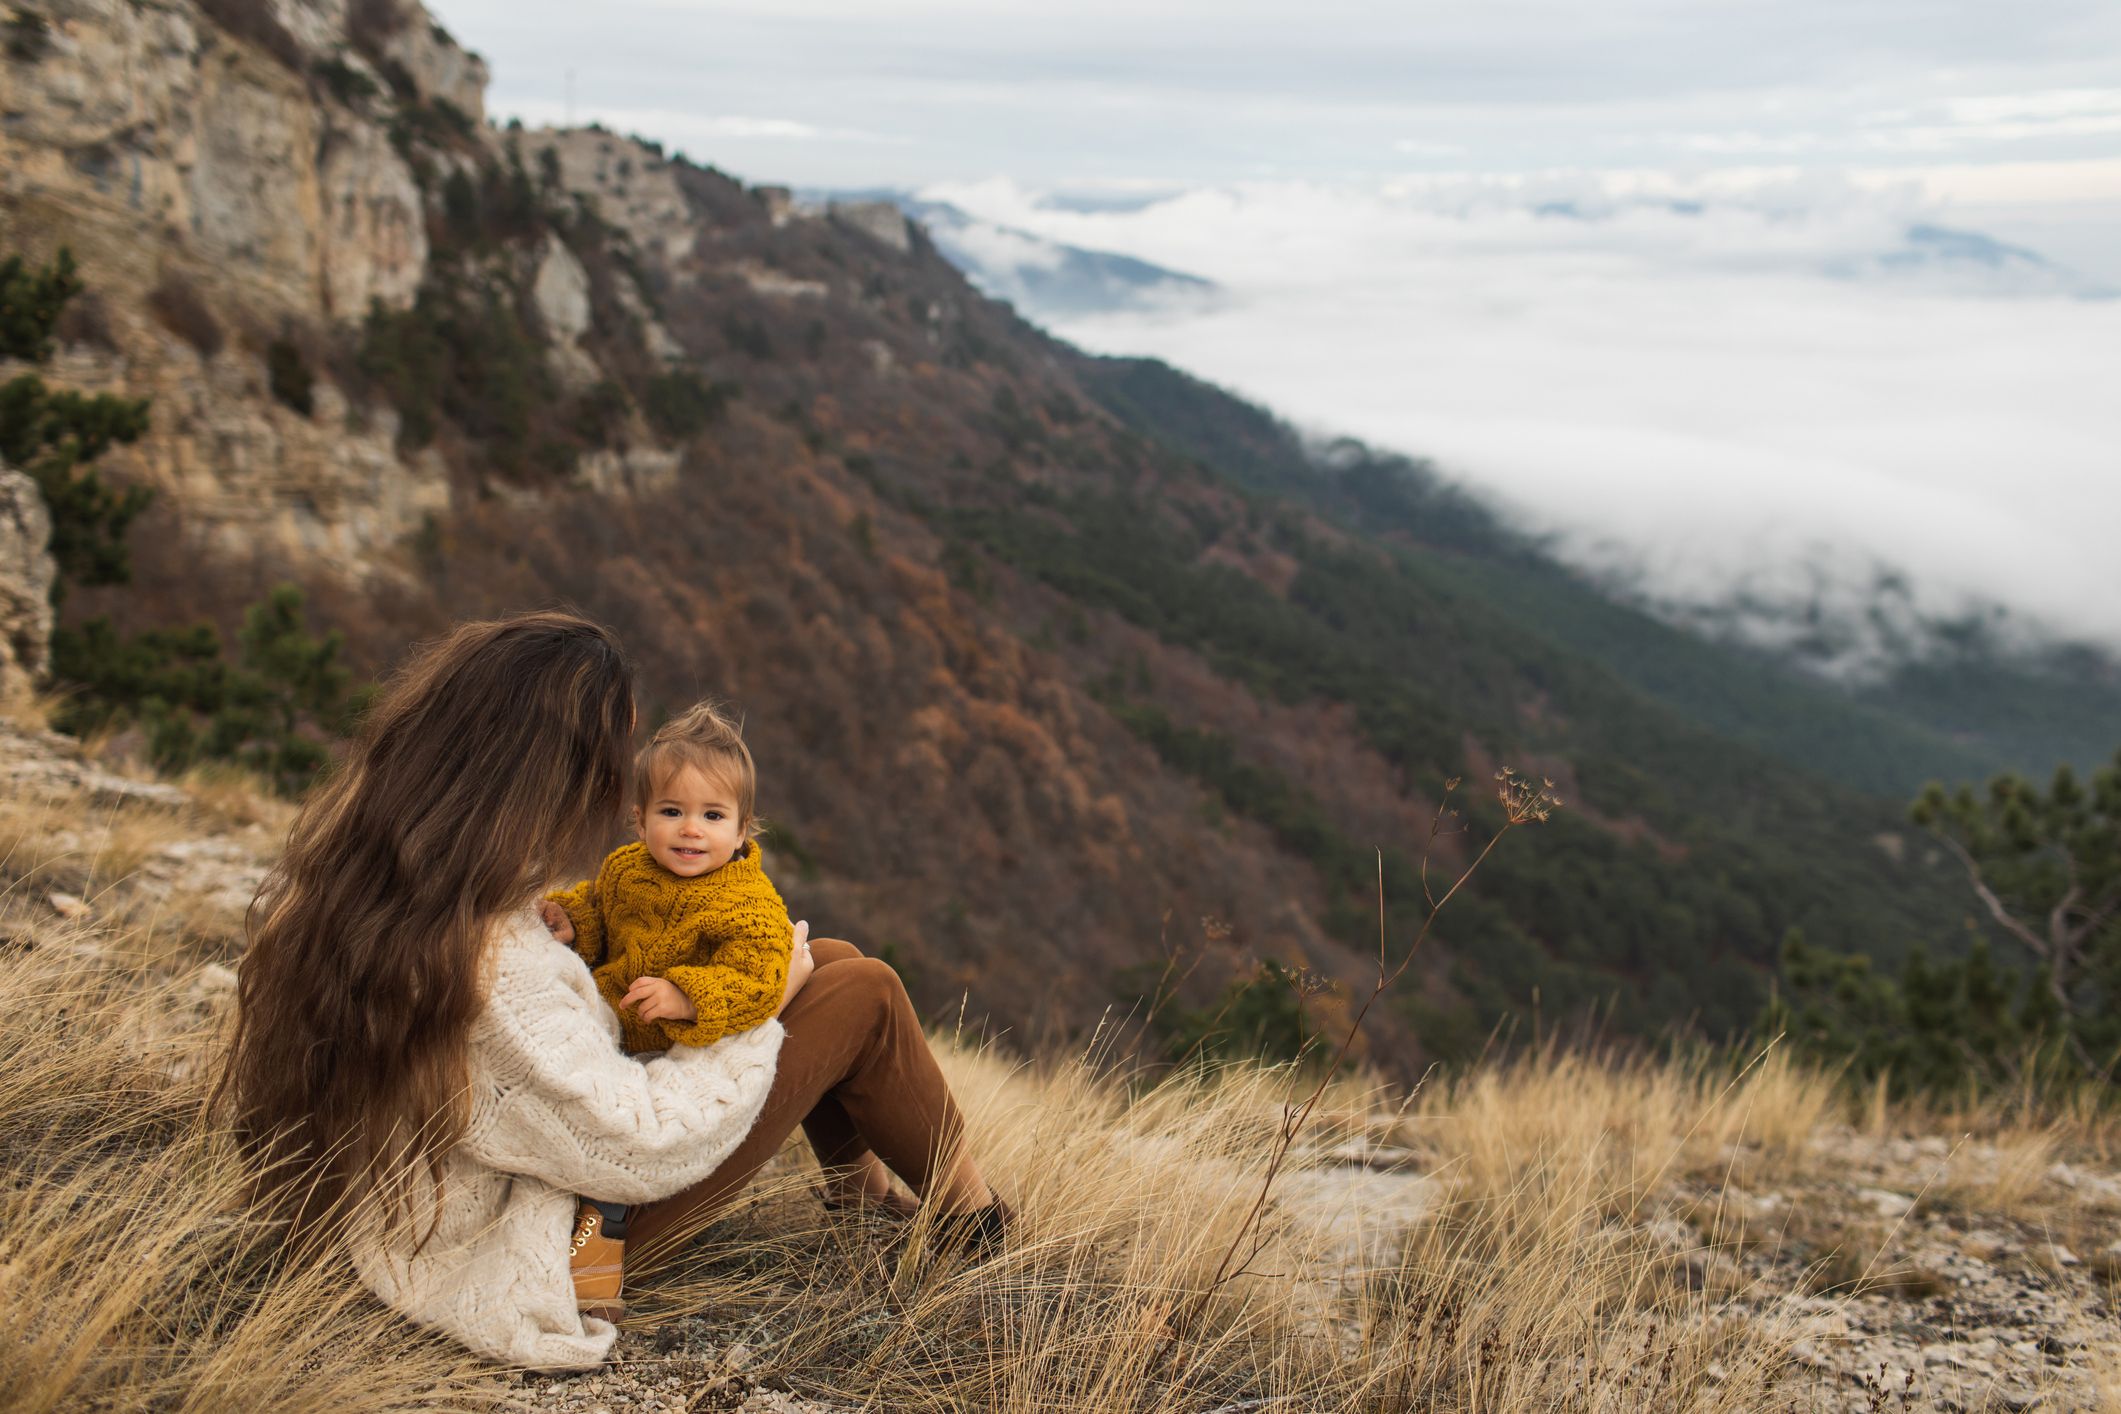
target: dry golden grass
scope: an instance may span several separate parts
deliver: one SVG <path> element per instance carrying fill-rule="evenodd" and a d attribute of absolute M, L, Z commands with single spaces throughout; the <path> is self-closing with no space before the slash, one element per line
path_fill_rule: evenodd
<path fill-rule="evenodd" d="M 689 1252 L 638 1286 L 628 1356 L 689 1376 L 688 1350 L 742 1339 L 762 1371 L 812 1394 L 890 1410 L 1742 1411 L 1809 1408 L 1811 1391 L 1790 1367 L 1798 1320 L 1732 1262 L 1702 1270 L 1745 1226 L 1723 1210 L 1728 1186 L 1824 1181 L 1810 1138 L 1849 1115 L 1835 1080 L 1781 1058 L 1609 1057 L 1546 1050 L 1397 1095 L 1359 1076 L 1330 1085 L 1263 1217 L 1259 1250 L 1232 1281 L 1211 1280 L 1249 1214 L 1286 1104 L 1306 1089 L 1290 1072 L 1249 1066 L 1151 1076 L 1128 1073 L 1097 1052 L 1027 1063 L 945 1038 L 938 1043 L 983 1164 L 1020 1212 L 1011 1249 L 976 1266 L 925 1257 L 918 1225 L 908 1241 L 820 1213 L 801 1146 Z M 89 917 L 62 921 L 44 900 L 52 880 L 113 880 L 168 830 L 273 827 L 241 781 L 200 781 L 197 813 L 131 807 L 84 831 L 80 802 L 0 802 L 0 1123 L 0 1310 L 0 1408 L 38 1410 L 400 1409 L 511 1404 L 538 1393 L 382 1311 L 341 1268 L 288 1262 L 274 1228 L 245 1206 L 242 1165 L 201 1114 L 218 994 L 199 970 L 234 947 L 229 915 L 126 905 L 122 887 Z M 2091 1114 L 1996 1126 L 1999 1162 L 1966 1201 L 2040 1203 L 2053 1157 L 2104 1134 Z M 1817 1286 L 1876 1285 L 1894 1273 L 1893 1225 L 1821 1214 L 1814 1229 L 1778 1232 L 1818 1267 Z M 1410 1147 L 1419 1173 L 1336 1167 L 1331 1154 L 1356 1140 Z M 1705 1196 L 1689 1214 L 1700 1244 L 1680 1252 L 1655 1232 L 1675 1185 Z M 1909 1121 L 1879 1102 L 1879 1133 Z"/>
<path fill-rule="evenodd" d="M 1934 1187 L 1934 1200 L 1941 1206 L 1961 1211 L 2011 1217 L 2025 1216 L 2049 1205 L 2043 1201 L 2051 1196 L 2050 1172 L 2062 1152 L 2065 1137 L 2053 1126 L 2015 1128 L 1998 1133 L 1977 1152 L 1964 1147 L 1950 1158 Z"/>
<path fill-rule="evenodd" d="M 33 732 L 48 728 L 58 701 L 49 694 L 35 691 L 20 673 L 10 673 L 0 685 L 0 722 L 24 731 Z"/>
<path fill-rule="evenodd" d="M 226 763 L 209 763 L 192 768 L 176 780 L 200 812 L 212 823 L 243 827 L 259 827 L 283 836 L 295 813 L 296 804 L 276 794 L 265 781 L 254 773 Z"/>
<path fill-rule="evenodd" d="M 1504 1126 L 1528 1145 L 1508 1167 L 1466 1153 L 1433 1187 L 1433 1216 L 1367 1252 L 1313 1200 L 1332 1183 L 1315 1154 L 1376 1122 L 1361 1090 L 1345 1087 L 1266 1218 L 1264 1246 L 1246 1274 L 1216 1290 L 1195 1327 L 1174 1343 L 1168 1322 L 1208 1280 L 1254 1196 L 1258 1166 L 1294 1082 L 1286 1072 L 1244 1067 L 1133 1084 L 1092 1057 L 1029 1065 L 941 1043 L 984 1163 L 1021 1210 L 1020 1239 L 999 1259 L 969 1268 L 820 1216 L 799 1163 L 642 1292 L 642 1330 L 683 1333 L 688 1316 L 751 1341 L 760 1363 L 803 1389 L 899 1410 L 1199 1409 L 1270 1398 L 1277 1408 L 1331 1410 L 1555 1408 L 1728 1410 L 1794 1407 L 1772 1384 L 1789 1334 L 1671 1281 L 1669 1257 L 1608 1221 L 1613 1176 L 1649 1166 L 1535 1121 L 1557 1094 L 1547 1065 L 1517 1072 L 1518 1093 L 1468 1081 L 1481 1123 Z M 192 985 L 196 964 L 147 932 L 92 921 L 38 924 L 35 946 L 0 955 L 0 1217 L 11 1239 L 0 1274 L 11 1339 L 0 1343 L 0 1404 L 12 1409 L 327 1409 L 337 1414 L 520 1401 L 524 1387 L 385 1313 L 339 1269 L 286 1262 L 275 1229 L 244 1206 L 245 1174 L 225 1139 L 200 1120 L 215 1004 Z M 1670 1091 L 1612 1105 L 1646 1117 Z"/>
<path fill-rule="evenodd" d="M 771 1369 L 799 1389 L 897 1410 L 1459 1409 L 1748 1410 L 1802 1406 L 1776 1388 L 1795 1326 L 1774 1316 L 1755 1317 L 1674 1277 L 1672 1256 L 1612 1217 L 1615 1182 L 1645 1181 L 1662 1157 L 1628 1158 L 1629 1138 L 1600 1143 L 1557 1121 L 1556 1095 L 1597 1084 L 1597 1067 L 1553 1057 L 1460 1088 L 1468 1113 L 1431 1113 L 1466 1138 L 1432 1175 L 1398 1177 L 1427 1215 L 1367 1245 L 1330 1195 L 1341 1181 L 1320 1156 L 1377 1123 L 1359 1085 L 1339 1089 L 1267 1214 L 1264 1246 L 1239 1278 L 1215 1289 L 1197 1323 L 1174 1342 L 1172 1326 L 1210 1279 L 1256 1196 L 1259 1171 L 1297 1081 L 1286 1072 L 1240 1067 L 1128 1086 L 1087 1056 L 1033 1067 L 954 1046 L 944 1056 L 983 1166 L 1020 1209 L 1020 1238 L 1003 1257 L 970 1269 L 920 1258 L 918 1236 L 899 1249 L 818 1218 L 803 1161 L 708 1233 L 685 1270 L 655 1278 L 645 1292 L 648 1322 L 682 1311 L 747 1340 Z M 1689 1086 L 1623 1094 L 1664 1074 L 1646 1066 L 1616 1081 L 1606 1103 L 1644 1121 Z"/>
<path fill-rule="evenodd" d="M 1550 1048 L 1511 1062 L 1483 1067 L 1464 1077 L 1425 1086 L 1408 1126 L 1422 1145 L 1464 1181 L 1493 1192 L 1501 1189 L 1537 1154 L 1582 1155 L 1596 1165 L 1601 1202 L 1616 1216 L 1633 1216 L 1649 1193 L 1679 1177 L 1706 1177 L 1755 1183 L 1800 1177 L 1809 1167 L 1807 1141 L 1839 1118 L 1843 1105 L 1833 1076 L 1794 1064 L 1774 1050 L 1734 1069 L 1725 1059 L 1703 1054 L 1662 1059 L 1563 1052 Z"/>
<path fill-rule="evenodd" d="M 129 1410 L 392 1410 L 492 1403 L 499 1388 L 468 1356 L 412 1331 L 349 1283 L 341 1271 L 285 1261 L 278 1232 L 243 1207 L 246 1175 L 224 1139 L 197 1121 L 204 1090 L 205 1019 L 178 986 L 131 960 L 96 959 L 85 944 L 124 948 L 125 937 L 56 936 L 48 929 L 31 952 L 12 951 L 0 968 L 0 1172 L 0 1230 L 8 1233 L 0 1280 L 9 1336 L 0 1342 L 0 1405 L 16 1411 Z"/>
<path fill-rule="evenodd" d="M 0 796 L 0 882 L 15 886 L 57 889 L 86 899 L 135 873 L 153 854 L 190 833 L 181 812 L 136 805 L 118 806 L 99 803 L 82 793 L 17 790 Z"/>

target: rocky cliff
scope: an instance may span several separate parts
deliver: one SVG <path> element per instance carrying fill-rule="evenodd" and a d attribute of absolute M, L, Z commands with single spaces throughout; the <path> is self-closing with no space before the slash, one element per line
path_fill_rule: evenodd
<path fill-rule="evenodd" d="M 388 71 L 418 101 L 447 101 L 469 116 L 480 113 L 485 70 L 414 11 L 377 20 L 373 4 L 136 4 L 123 0 L 59 0 L 33 7 L 43 27 L 0 68 L 0 233 L 11 248 L 41 254 L 68 243 L 94 277 L 94 302 L 74 323 L 50 374 L 76 387 L 154 396 L 153 433 L 113 462 L 120 473 L 158 489 L 187 537 L 208 550 L 245 553 L 264 547 L 359 577 L 374 573 L 392 545 L 449 501 L 439 458 L 397 454 L 392 412 L 357 415 L 331 379 L 317 382 L 313 412 L 304 416 L 269 395 L 266 356 L 274 339 L 309 339 L 334 322 L 409 304 L 427 269 L 426 219 L 420 187 L 391 138 Z M 349 8 L 369 14 L 369 32 L 350 28 Z"/>

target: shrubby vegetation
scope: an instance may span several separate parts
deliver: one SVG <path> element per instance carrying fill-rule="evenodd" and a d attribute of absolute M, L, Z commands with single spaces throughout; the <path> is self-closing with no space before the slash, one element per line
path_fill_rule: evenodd
<path fill-rule="evenodd" d="M 590 270 L 600 338 L 622 320 L 616 299 L 594 285 L 628 263 L 623 238 L 585 205 L 570 205 L 558 188 L 556 162 L 533 178 L 513 142 L 502 161 L 486 159 L 473 171 L 456 168 L 442 183 L 430 269 L 410 309 L 372 309 L 363 329 L 355 367 L 400 416 L 399 446 L 410 450 L 432 444 L 445 427 L 468 445 L 480 471 L 520 480 L 565 477 L 587 450 L 621 446 L 634 402 L 658 435 L 681 442 L 719 420 L 739 391 L 735 383 L 705 380 L 689 367 L 643 372 L 625 382 L 605 379 L 573 392 L 561 386 L 549 363 L 547 334 L 537 324 L 527 283 L 533 255 L 547 236 L 564 240 Z M 408 143 L 447 143 L 451 130 L 407 131 Z M 605 347 L 607 364 L 632 365 L 616 347 Z"/>
<path fill-rule="evenodd" d="M 2040 977 L 2016 975 L 1996 964 L 1985 940 L 1976 938 L 1963 958 L 1932 961 L 1924 949 L 1911 952 L 1897 980 L 1878 971 L 1869 957 L 1811 948 L 1795 930 L 1784 943 L 1782 986 L 1766 1008 L 1756 1030 L 1763 1038 L 1780 1036 L 1805 1056 L 1844 1068 L 1858 1082 L 1885 1080 L 1898 1093 L 1945 1093 L 2014 1087 L 2028 1078 L 2058 1075 L 2065 1063 L 2055 1007 Z"/>
<path fill-rule="evenodd" d="M 209 624 L 120 635 L 104 617 L 53 635 L 53 672 L 70 689 L 54 720 L 61 729 L 80 735 L 134 724 L 144 732 L 148 759 L 165 771 L 178 771 L 204 761 L 227 761 L 248 768 L 289 796 L 299 795 L 329 761 L 328 744 L 350 726 L 349 671 L 338 661 L 343 640 L 335 632 L 316 638 L 306 628 L 301 591 L 285 585 L 249 609 L 238 637 L 238 655 L 231 662 L 217 633 Z"/>
<path fill-rule="evenodd" d="M 277 338 L 268 345 L 266 356 L 269 389 L 280 403 L 305 417 L 314 413 L 314 377 L 300 348 L 287 338 Z"/>
<path fill-rule="evenodd" d="M 409 450 L 429 445 L 446 422 L 478 442 L 493 470 L 519 476 L 534 469 L 557 474 L 572 464 L 571 450 L 554 435 L 549 412 L 560 399 L 541 346 L 517 300 L 471 281 L 437 272 L 422 286 L 412 307 L 404 311 L 371 310 L 364 333 L 358 364 L 400 415 L 399 446 Z"/>
<path fill-rule="evenodd" d="M 706 381 L 689 368 L 679 368 L 657 375 L 648 382 L 643 401 L 643 410 L 652 426 L 663 436 L 681 442 L 698 434 L 723 416 L 738 390 L 734 383 Z"/>
<path fill-rule="evenodd" d="M 44 15 L 32 9 L 20 8 L 13 11 L 6 22 L 4 46 L 6 55 L 11 61 L 33 65 L 43 58 L 50 46 L 50 22 Z"/>

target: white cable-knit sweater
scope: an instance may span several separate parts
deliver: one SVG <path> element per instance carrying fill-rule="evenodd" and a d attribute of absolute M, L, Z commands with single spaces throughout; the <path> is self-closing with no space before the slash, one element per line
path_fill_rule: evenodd
<path fill-rule="evenodd" d="M 569 1244 L 579 1195 L 632 1204 L 666 1197 L 711 1174 L 752 1128 L 768 1094 L 783 1033 L 776 1019 L 702 1048 L 677 1047 L 646 1065 L 621 1053 L 619 1022 L 600 998 L 589 970 L 570 948 L 555 941 L 533 910 L 505 919 L 492 944 L 490 993 L 470 1037 L 471 1112 L 462 1143 L 443 1160 L 440 1219 L 425 1244 L 355 1241 L 354 1262 L 364 1282 L 391 1306 L 417 1321 L 440 1328 L 484 1356 L 533 1369 L 577 1368 L 601 1363 L 617 1333 L 611 1323 L 578 1317 L 569 1268 Z"/>

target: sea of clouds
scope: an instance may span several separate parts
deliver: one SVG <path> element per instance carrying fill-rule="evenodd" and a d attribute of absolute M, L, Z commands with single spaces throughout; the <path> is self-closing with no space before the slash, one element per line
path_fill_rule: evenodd
<path fill-rule="evenodd" d="M 1836 180 L 1731 177 L 1693 182 L 1611 175 L 1541 179 L 1424 178 L 1360 185 L 1276 180 L 1145 194 L 1138 202 L 1069 202 L 1005 181 L 939 184 L 920 192 L 1010 230 L 1147 260 L 1218 283 L 1219 296 L 1046 321 L 1062 336 L 1096 351 L 1152 354 L 1268 405 L 1300 426 L 1429 457 L 1577 563 L 1672 613 L 1770 641 L 1823 618 L 1847 630 L 1833 670 L 1857 671 L 1928 622 L 1979 615 L 2027 637 L 2081 637 L 2121 650 L 2121 305 L 2098 282 L 2009 247 L 1910 232 L 1968 226 L 1910 188 L 1866 189 Z"/>

